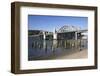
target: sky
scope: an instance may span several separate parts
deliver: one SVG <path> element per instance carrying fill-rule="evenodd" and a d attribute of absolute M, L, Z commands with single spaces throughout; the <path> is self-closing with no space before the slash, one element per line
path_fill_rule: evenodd
<path fill-rule="evenodd" d="M 86 29 L 88 26 L 88 18 L 86 17 L 81 17 L 67 16 L 54 16 L 46 15 L 48 16 L 44 15 L 28 15 L 28 30 L 43 30 L 52 32 L 56 29 L 57 30 L 63 26 L 66 25 L 71 25 L 79 27 L 82 29 Z"/>

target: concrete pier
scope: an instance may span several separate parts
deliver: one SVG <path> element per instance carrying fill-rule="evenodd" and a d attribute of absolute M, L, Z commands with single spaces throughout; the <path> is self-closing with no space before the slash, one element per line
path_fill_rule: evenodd
<path fill-rule="evenodd" d="M 57 39 L 57 33 L 53 33 L 53 39 Z"/>
<path fill-rule="evenodd" d="M 77 40 L 77 32 L 75 32 L 75 40 Z"/>
<path fill-rule="evenodd" d="M 43 32 L 43 38 L 45 41 L 46 37 L 45 32 Z"/>

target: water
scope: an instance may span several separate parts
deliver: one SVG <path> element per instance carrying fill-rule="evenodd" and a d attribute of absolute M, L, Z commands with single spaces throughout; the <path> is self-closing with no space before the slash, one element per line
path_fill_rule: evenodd
<path fill-rule="evenodd" d="M 74 51 L 75 49 L 80 51 L 80 49 L 86 49 L 87 47 L 87 40 L 81 40 L 81 42 L 80 44 L 80 40 L 63 40 L 65 39 L 61 40 L 40 40 L 36 38 L 32 37 L 29 37 L 28 40 L 28 60 L 40 60 L 51 59 L 55 58 L 59 56 L 65 55 L 69 53 L 71 52 L 69 51 Z"/>

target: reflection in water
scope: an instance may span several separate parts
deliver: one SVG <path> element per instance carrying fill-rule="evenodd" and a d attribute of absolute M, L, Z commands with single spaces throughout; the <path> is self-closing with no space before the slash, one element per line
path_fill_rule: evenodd
<path fill-rule="evenodd" d="M 51 59 L 58 56 L 65 55 L 63 54 L 67 53 L 67 51 L 73 50 L 73 52 L 76 48 L 78 51 L 81 47 L 81 49 L 86 49 L 87 47 L 87 40 L 81 40 L 81 43 L 80 40 L 39 40 L 32 38 L 34 37 L 29 37 L 28 40 L 28 60 L 38 60 L 47 59 Z"/>

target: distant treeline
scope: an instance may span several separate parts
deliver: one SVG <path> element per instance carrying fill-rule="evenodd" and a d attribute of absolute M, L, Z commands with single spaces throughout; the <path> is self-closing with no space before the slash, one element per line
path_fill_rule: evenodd
<path fill-rule="evenodd" d="M 28 35 L 36 35 L 40 33 L 40 31 L 38 30 L 28 30 Z"/>

